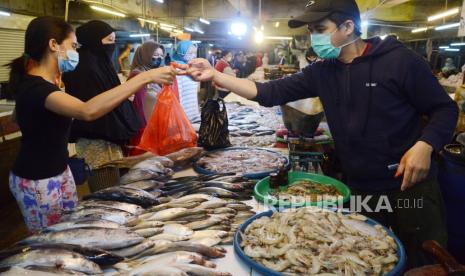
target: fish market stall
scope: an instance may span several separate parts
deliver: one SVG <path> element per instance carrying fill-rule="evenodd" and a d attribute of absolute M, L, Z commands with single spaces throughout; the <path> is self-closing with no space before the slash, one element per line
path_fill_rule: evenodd
<path fill-rule="evenodd" d="M 60 222 L 24 239 L 14 246 L 0 252 L 0 269 L 10 268 L 6 275 L 12 275 L 42 272 L 51 275 L 70 275 L 74 273 L 116 275 L 144 275 L 149 272 L 158 275 L 229 275 L 270 275 L 262 266 L 278 271 L 298 272 L 309 271 L 328 272 L 336 268 L 330 263 L 317 263 L 310 253 L 299 252 L 302 248 L 294 248 L 295 242 L 286 234 L 301 226 L 296 237 L 302 243 L 313 244 L 316 249 L 326 246 L 329 256 L 339 270 L 353 264 L 352 271 L 390 271 L 401 259 L 401 248 L 391 234 L 379 226 L 371 227 L 363 223 L 364 217 L 352 215 L 346 218 L 336 214 L 322 214 L 330 223 L 316 226 L 319 214 L 302 214 L 315 221 L 312 230 L 301 223 L 292 228 L 288 225 L 284 230 L 267 234 L 265 244 L 276 246 L 270 254 L 264 253 L 253 236 L 261 231 L 275 231 L 272 223 L 261 230 L 255 226 L 266 220 L 270 221 L 292 214 L 287 212 L 273 215 L 271 219 L 261 216 L 271 208 L 252 197 L 256 181 L 236 174 L 248 172 L 244 168 L 231 166 L 228 171 L 217 171 L 199 175 L 191 165 L 193 160 L 200 160 L 209 154 L 202 154 L 201 148 L 188 148 L 163 157 L 146 154 L 144 160 L 129 158 L 116 162 L 120 168 L 128 167 L 129 171 L 123 175 L 117 185 L 87 195 L 73 211 L 67 213 Z M 287 161 L 285 149 L 277 149 L 274 154 L 270 150 L 249 149 L 240 153 L 241 161 L 248 151 L 250 156 L 264 155 L 260 157 L 276 167 L 256 167 L 250 171 L 256 174 L 263 170 L 281 171 Z M 363 231 L 372 231 L 373 236 L 382 235 L 386 239 L 372 240 L 363 249 L 364 255 L 359 257 L 349 251 L 346 259 L 330 250 L 356 242 L 364 237 Z M 227 164 L 234 162 L 237 157 L 233 150 L 225 151 L 233 156 L 215 156 Z M 301 230 L 319 238 L 313 241 L 306 236 L 298 235 Z M 373 258 L 385 260 L 380 267 L 368 260 Z M 299 179 L 290 175 L 290 184 Z M 220 162 L 211 159 L 202 161 L 207 165 L 209 161 Z"/>
<path fill-rule="evenodd" d="M 183 273 L 187 272 L 197 275 L 250 275 L 250 268 L 237 262 L 231 246 L 234 234 L 242 222 L 254 215 L 253 207 L 242 202 L 251 198 L 254 181 L 235 175 L 197 175 L 191 168 L 191 162 L 202 150 L 198 148 L 190 148 L 163 157 L 153 156 L 135 162 L 133 158 L 117 162 L 119 167 L 130 167 L 129 171 L 121 177 L 118 185 L 100 190 L 85 196 L 75 209 L 64 214 L 60 222 L 49 227 L 22 240 L 12 247 L 0 252 L 0 270 L 9 269 L 10 275 L 41 272 L 45 273 L 66 275 L 75 273 L 117 275 L 138 275 L 146 273 Z M 243 274 L 238 273 L 238 267 L 243 269 Z"/>

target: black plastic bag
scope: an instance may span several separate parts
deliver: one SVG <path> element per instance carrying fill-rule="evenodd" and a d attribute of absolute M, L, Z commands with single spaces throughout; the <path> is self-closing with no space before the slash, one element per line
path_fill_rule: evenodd
<path fill-rule="evenodd" d="M 209 150 L 214 149 L 225 148 L 231 146 L 229 138 L 228 119 L 226 107 L 223 99 L 219 98 L 220 99 L 207 99 L 203 105 L 201 111 L 201 123 L 199 131 L 198 145 L 205 148 Z"/>

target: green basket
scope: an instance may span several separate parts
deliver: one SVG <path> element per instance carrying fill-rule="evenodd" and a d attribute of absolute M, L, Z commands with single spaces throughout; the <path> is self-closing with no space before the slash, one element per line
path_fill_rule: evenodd
<path fill-rule="evenodd" d="M 294 202 L 286 201 L 277 199 L 269 193 L 269 177 L 266 177 L 258 182 L 255 186 L 254 191 L 254 195 L 257 200 L 266 204 L 287 208 L 291 207 L 333 205 L 339 203 L 338 200 L 330 201 L 316 201 Z M 342 203 L 348 202 L 350 198 L 351 194 L 350 190 L 346 185 L 339 181 L 333 178 L 326 176 L 317 174 L 300 172 L 289 172 L 288 176 L 290 185 L 295 182 L 299 180 L 310 180 L 316 183 L 323 185 L 330 185 L 335 187 L 342 195 Z"/>

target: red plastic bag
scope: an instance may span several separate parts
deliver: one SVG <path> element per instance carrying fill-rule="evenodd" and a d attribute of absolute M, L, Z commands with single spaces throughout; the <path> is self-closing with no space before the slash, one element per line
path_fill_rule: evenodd
<path fill-rule="evenodd" d="M 158 155 L 164 155 L 175 152 L 184 148 L 191 147 L 195 147 L 197 143 L 197 135 L 186 115 L 179 101 L 178 96 L 176 79 L 174 79 L 174 85 L 164 85 L 159 95 L 152 115 L 142 135 L 139 147 Z"/>

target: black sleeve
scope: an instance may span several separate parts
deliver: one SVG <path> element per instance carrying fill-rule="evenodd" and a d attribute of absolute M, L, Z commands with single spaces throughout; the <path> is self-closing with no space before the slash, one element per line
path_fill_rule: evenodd
<path fill-rule="evenodd" d="M 420 140 L 428 143 L 437 151 L 441 150 L 443 146 L 451 141 L 456 126 L 458 115 L 458 106 L 449 96 L 432 73 L 426 62 L 419 57 L 414 56 L 409 63 L 408 69 L 404 82 L 403 88 L 409 99 L 418 112 L 429 117 L 429 122 L 423 130 Z"/>
<path fill-rule="evenodd" d="M 45 102 L 47 97 L 52 93 L 58 91 L 62 91 L 57 86 L 46 81 L 42 79 L 43 80 L 38 80 L 36 86 L 35 84 L 34 92 L 29 94 L 33 99 L 34 103 L 37 103 L 37 106 L 41 108 L 45 106 Z"/>
<path fill-rule="evenodd" d="M 257 91 L 257 96 L 254 100 L 258 102 L 261 105 L 268 107 L 279 105 L 281 105 L 298 100 L 313 97 L 318 97 L 317 89 L 314 80 L 314 70 L 316 70 L 316 66 L 307 66 L 303 71 L 281 79 L 267 82 L 268 83 L 256 83 Z"/>

